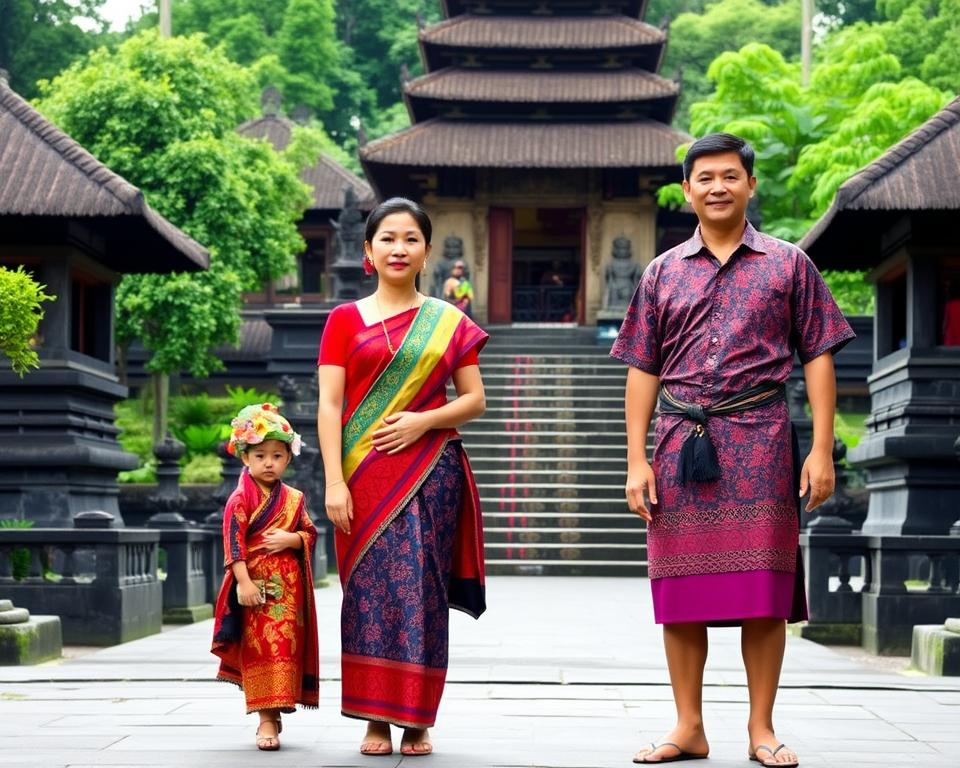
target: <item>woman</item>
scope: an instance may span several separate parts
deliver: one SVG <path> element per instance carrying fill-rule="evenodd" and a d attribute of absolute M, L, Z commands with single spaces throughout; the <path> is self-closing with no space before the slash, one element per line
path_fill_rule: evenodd
<path fill-rule="evenodd" d="M 444 299 L 454 305 L 468 316 L 473 317 L 471 308 L 473 297 L 472 287 L 465 275 L 466 271 L 466 264 L 461 260 L 457 260 L 452 267 L 450 276 L 445 282 L 443 290 Z"/>
<path fill-rule="evenodd" d="M 334 525 L 339 573 L 344 593 L 342 611 L 342 714 L 369 721 L 360 752 L 379 755 L 392 753 L 390 724 L 404 728 L 400 751 L 406 755 L 424 755 L 433 751 L 428 730 L 434 723 L 447 672 L 448 607 L 461 609 L 476 617 L 485 610 L 482 530 L 477 490 L 455 427 L 481 415 L 486 406 L 477 355 L 488 335 L 454 306 L 419 293 L 415 283 L 430 253 L 431 222 L 422 209 L 410 200 L 395 198 L 383 202 L 368 217 L 365 232 L 365 268 L 379 276 L 374 295 L 333 309 L 324 329 L 318 364 L 319 390 L 318 429 L 326 477 L 326 510 Z M 446 382 L 452 377 L 458 397 L 447 403 Z"/>

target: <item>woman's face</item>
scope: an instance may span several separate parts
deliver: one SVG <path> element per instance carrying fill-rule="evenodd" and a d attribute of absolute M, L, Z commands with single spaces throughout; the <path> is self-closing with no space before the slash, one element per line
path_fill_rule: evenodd
<path fill-rule="evenodd" d="M 384 280 L 394 285 L 413 284 L 417 275 L 424 267 L 430 249 L 414 217 L 405 211 L 389 215 L 383 219 L 372 240 L 364 243 L 365 257 L 372 262 L 380 280 Z"/>

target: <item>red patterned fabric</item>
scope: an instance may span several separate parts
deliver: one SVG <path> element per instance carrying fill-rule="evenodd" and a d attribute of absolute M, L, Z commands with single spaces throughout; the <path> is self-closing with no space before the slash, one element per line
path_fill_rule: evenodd
<path fill-rule="evenodd" d="M 311 564 L 316 530 L 306 511 L 303 493 L 278 481 L 269 495 L 265 494 L 244 468 L 235 491 L 225 505 L 223 529 L 226 572 L 216 604 L 214 634 L 211 651 L 221 659 L 218 679 L 234 683 L 244 690 L 248 713 L 269 708 L 291 713 L 297 704 L 317 708 L 319 696 L 319 666 L 318 639 Z M 251 580 L 264 582 L 266 604 L 250 608 L 240 606 L 236 594 L 236 581 L 230 566 L 239 559 L 245 561 Z M 302 539 L 302 549 L 269 553 L 265 548 L 264 534 L 276 529 L 297 533 Z"/>
<path fill-rule="evenodd" d="M 455 429 L 429 431 L 416 443 L 392 457 L 372 449 L 348 479 L 354 512 L 351 536 L 335 532 L 339 574 L 344 591 L 342 677 L 344 715 L 412 727 L 428 727 L 434 723 L 446 675 L 446 621 L 449 606 L 478 616 L 485 610 L 482 524 L 477 487 Z M 379 323 L 365 327 L 355 305 L 342 305 L 332 312 L 324 330 L 318 364 L 345 367 L 344 426 L 393 360 Z M 488 335 L 461 312 L 448 344 L 405 410 L 424 412 L 446 404 L 446 385 L 455 369 L 476 363 Z M 398 350 L 417 315 L 413 309 L 385 321 L 394 348 Z M 441 479 L 456 476 L 456 493 L 425 492 Z M 359 613 L 384 611 L 384 620 L 360 626 Z M 392 586 L 409 583 L 401 596 L 388 594 Z M 414 527 L 413 520 L 430 521 Z M 419 539 L 414 531 L 427 531 Z"/>
<path fill-rule="evenodd" d="M 786 382 L 793 367 L 795 351 L 804 364 L 826 352 L 835 352 L 855 336 L 811 260 L 795 246 L 762 234 L 747 223 L 741 244 L 724 266 L 707 250 L 698 229 L 693 238 L 655 259 L 645 271 L 610 355 L 657 377 L 681 401 L 708 406 L 763 382 Z M 658 500 L 648 532 L 649 574 L 652 580 L 765 570 L 795 574 L 797 570 L 798 516 L 790 422 L 786 402 L 780 401 L 753 410 L 710 419 L 709 428 L 722 472 L 719 481 L 681 485 L 676 480 L 679 451 L 689 432 L 689 423 L 679 416 L 664 413 L 657 418 L 653 467 L 657 481 Z M 724 594 L 718 591 L 714 600 L 705 600 L 701 620 L 728 618 L 723 608 Z M 669 613 L 655 601 L 658 622 Z M 805 605 L 790 619 L 805 617 Z M 707 578 L 699 586 L 709 591 L 711 582 Z"/>

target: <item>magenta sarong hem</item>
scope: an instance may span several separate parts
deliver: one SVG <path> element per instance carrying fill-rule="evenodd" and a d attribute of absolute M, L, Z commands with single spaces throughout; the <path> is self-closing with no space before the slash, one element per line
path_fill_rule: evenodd
<path fill-rule="evenodd" d="M 742 619 L 761 618 L 790 618 L 793 602 L 795 577 L 793 573 L 768 570 L 718 573 L 672 577 L 651 580 L 655 620 L 657 624 L 697 622 L 725 625 L 738 625 Z"/>

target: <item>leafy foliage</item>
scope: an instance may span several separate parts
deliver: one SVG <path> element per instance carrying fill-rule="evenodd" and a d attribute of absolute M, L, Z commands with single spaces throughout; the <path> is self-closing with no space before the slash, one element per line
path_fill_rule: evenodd
<path fill-rule="evenodd" d="M 28 99 L 37 96 L 37 81 L 52 77 L 97 45 L 97 35 L 84 30 L 76 21 L 81 20 L 104 27 L 99 10 L 106 0 L 0 0 L 0 68 L 7 69 L 11 87 Z"/>
<path fill-rule="evenodd" d="M 22 377 L 28 370 L 39 366 L 38 357 L 32 343 L 40 321 L 45 316 L 41 306 L 43 302 L 55 300 L 55 296 L 44 293 L 45 286 L 35 281 L 30 273 L 25 272 L 21 264 L 15 271 L 0 266 L 0 295 L 3 299 L 0 303 L 0 353 L 8 358 L 13 370 Z"/>
<path fill-rule="evenodd" d="M 875 29 L 864 26 L 842 30 L 822 48 L 808 89 L 800 84 L 799 68 L 767 45 L 752 43 L 735 52 L 724 52 L 710 66 L 707 77 L 716 84 L 712 95 L 691 107 L 691 127 L 695 136 L 722 130 L 740 135 L 752 142 L 757 154 L 755 172 L 759 180 L 758 192 L 766 232 L 788 240 L 798 240 L 828 207 L 838 187 L 857 170 L 868 163 L 943 106 L 951 96 L 912 78 L 901 79 L 900 62 L 888 51 L 884 36 Z M 658 198 L 666 204 L 678 202 L 678 189 L 674 187 L 660 191 Z"/>
<path fill-rule="evenodd" d="M 670 41 L 662 70 L 668 76 L 673 76 L 678 70 L 682 70 L 682 89 L 675 124 L 682 128 L 688 125 L 690 106 L 708 96 L 711 91 L 711 79 L 708 72 L 712 62 L 725 51 L 734 51 L 750 43 L 764 43 L 788 59 L 799 55 L 800 0 L 784 0 L 778 3 L 769 4 L 758 0 L 715 0 L 706 3 L 702 11 L 694 5 L 689 12 L 680 13 L 670 25 Z"/>
<path fill-rule="evenodd" d="M 822 275 L 834 298 L 845 315 L 873 315 L 875 310 L 875 295 L 872 287 L 866 281 L 866 271 L 845 271 L 823 270 Z"/>
<path fill-rule="evenodd" d="M 137 338 L 153 353 L 146 366 L 149 371 L 167 373 L 186 369 L 199 378 L 222 366 L 213 350 L 238 339 L 240 293 L 293 269 L 293 255 L 304 246 L 295 226 L 310 200 L 308 188 L 298 178 L 299 168 L 264 142 L 245 139 L 235 134 L 235 127 L 258 110 L 254 72 L 230 61 L 222 50 L 209 48 L 199 36 L 160 39 L 154 32 L 142 32 L 123 43 L 115 52 L 100 48 L 50 82 L 41 83 L 41 110 L 106 164 L 142 189 L 151 205 L 211 251 L 209 272 L 125 276 L 117 292 L 117 339 L 122 344 Z"/>
<path fill-rule="evenodd" d="M 233 387 L 227 384 L 226 391 L 232 407 L 230 417 L 231 418 L 246 406 L 251 405 L 265 403 L 271 403 L 278 406 L 280 405 L 280 400 L 275 394 L 259 391 L 253 387 L 245 388 L 241 386 Z"/>

